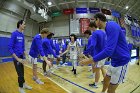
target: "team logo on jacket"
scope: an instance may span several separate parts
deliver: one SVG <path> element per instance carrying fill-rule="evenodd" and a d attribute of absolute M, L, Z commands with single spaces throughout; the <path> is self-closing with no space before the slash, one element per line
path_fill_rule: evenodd
<path fill-rule="evenodd" d="M 17 37 L 18 42 L 22 42 L 23 41 L 23 37 Z"/>

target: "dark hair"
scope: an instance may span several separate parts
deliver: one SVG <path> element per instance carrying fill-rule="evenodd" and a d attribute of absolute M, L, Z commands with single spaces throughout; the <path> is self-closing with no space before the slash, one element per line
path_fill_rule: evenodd
<path fill-rule="evenodd" d="M 46 34 L 50 33 L 48 29 L 47 28 L 43 28 L 40 33 L 42 34 Z"/>
<path fill-rule="evenodd" d="M 90 21 L 89 27 L 93 28 L 93 27 L 97 28 L 95 21 L 91 22 Z"/>
<path fill-rule="evenodd" d="M 91 31 L 89 30 L 87 30 L 83 33 L 86 34 L 91 35 Z"/>
<path fill-rule="evenodd" d="M 98 17 L 101 21 L 106 22 L 107 21 L 106 16 L 102 13 L 96 13 L 94 16 L 94 18 L 97 20 Z"/>
<path fill-rule="evenodd" d="M 78 40 L 77 39 L 77 36 L 75 34 L 71 34 L 70 36 L 70 40 L 71 42 L 71 37 L 74 37 L 74 41 Z"/>
<path fill-rule="evenodd" d="M 19 26 L 23 24 L 24 20 L 19 20 L 17 23 L 17 28 L 19 28 Z"/>
<path fill-rule="evenodd" d="M 53 38 L 51 37 L 54 36 L 54 33 L 50 33 L 47 37 L 49 39 Z"/>

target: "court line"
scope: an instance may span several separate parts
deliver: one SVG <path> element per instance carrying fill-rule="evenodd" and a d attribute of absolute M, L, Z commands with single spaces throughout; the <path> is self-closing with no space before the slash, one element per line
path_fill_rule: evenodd
<path fill-rule="evenodd" d="M 60 76 L 53 73 L 52 74 L 70 83 L 83 89 L 91 93 L 96 93 L 88 89 L 77 84 L 71 81 Z"/>
<path fill-rule="evenodd" d="M 133 93 L 139 86 L 140 88 L 140 85 L 138 86 L 131 91 L 130 93 Z"/>
<path fill-rule="evenodd" d="M 45 77 L 47 78 L 56 84 L 63 89 L 68 93 L 72 93 L 70 91 L 66 89 L 56 82 L 50 78 L 49 77 Z M 33 68 L 27 65 L 24 65 L 27 67 L 31 69 Z M 44 76 L 43 73 L 39 72 L 37 73 L 39 73 Z"/>

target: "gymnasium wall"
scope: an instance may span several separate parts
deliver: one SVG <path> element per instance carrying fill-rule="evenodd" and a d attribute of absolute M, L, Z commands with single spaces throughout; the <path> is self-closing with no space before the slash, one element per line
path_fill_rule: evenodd
<path fill-rule="evenodd" d="M 48 27 L 50 31 L 54 33 L 55 35 L 55 37 L 64 36 L 69 36 L 69 16 L 67 15 L 61 15 L 63 16 L 55 17 L 53 18 L 52 21 L 45 24 L 45 27 Z"/>
<path fill-rule="evenodd" d="M 17 23 L 19 20 L 23 19 L 23 14 L 24 16 L 25 9 L 21 7 L 10 1 L 6 1 L 3 6 L 0 10 L 0 57 L 5 57 L 10 56 L 10 54 L 8 50 L 8 45 L 10 37 L 12 32 L 16 29 Z M 25 36 L 25 45 L 27 45 L 27 47 L 25 47 L 28 51 L 29 49 L 30 43 L 28 42 L 32 40 L 32 37 L 38 33 L 39 33 L 39 23 L 38 23 L 35 21 L 29 18 L 26 21 L 26 27 L 24 32 Z"/>

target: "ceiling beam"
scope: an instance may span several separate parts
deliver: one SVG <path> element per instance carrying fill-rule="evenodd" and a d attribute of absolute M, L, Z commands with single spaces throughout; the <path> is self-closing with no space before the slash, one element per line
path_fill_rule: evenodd
<path fill-rule="evenodd" d="M 87 0 L 87 5 L 89 8 L 90 4 L 89 0 Z"/>
<path fill-rule="evenodd" d="M 139 6 L 139 3 L 137 2 L 138 0 L 132 5 L 134 6 L 132 6 L 126 11 L 129 12 L 133 9 L 134 9 L 136 5 Z"/>
<path fill-rule="evenodd" d="M 67 2 L 65 0 L 65 3 L 68 10 L 69 8 L 69 6 Z"/>
<path fill-rule="evenodd" d="M 122 1 L 123 1 L 125 0 L 120 0 L 118 4 L 115 5 L 116 9 L 115 7 L 115 11 L 119 5 L 120 5 Z"/>
<path fill-rule="evenodd" d="M 78 0 L 75 0 L 75 7 L 79 6 L 78 5 Z"/>
<path fill-rule="evenodd" d="M 59 6 L 58 1 L 56 4 L 55 0 L 51 0 L 54 5 L 55 5 L 58 10 L 61 10 Z"/>
<path fill-rule="evenodd" d="M 132 1 L 130 0 L 124 5 L 124 6 L 120 12 L 121 13 L 124 11 L 126 11 L 125 7 L 128 5 L 130 5 L 128 4 Z M 130 8 L 129 6 L 128 10 Z"/>
<path fill-rule="evenodd" d="M 43 3 L 42 0 L 38 0 L 47 10 L 48 11 L 52 12 L 52 11 L 48 9 L 50 8 L 46 5 L 45 5 L 44 1 Z"/>
<path fill-rule="evenodd" d="M 98 8 L 101 1 L 99 0 L 97 0 L 97 6 Z"/>

